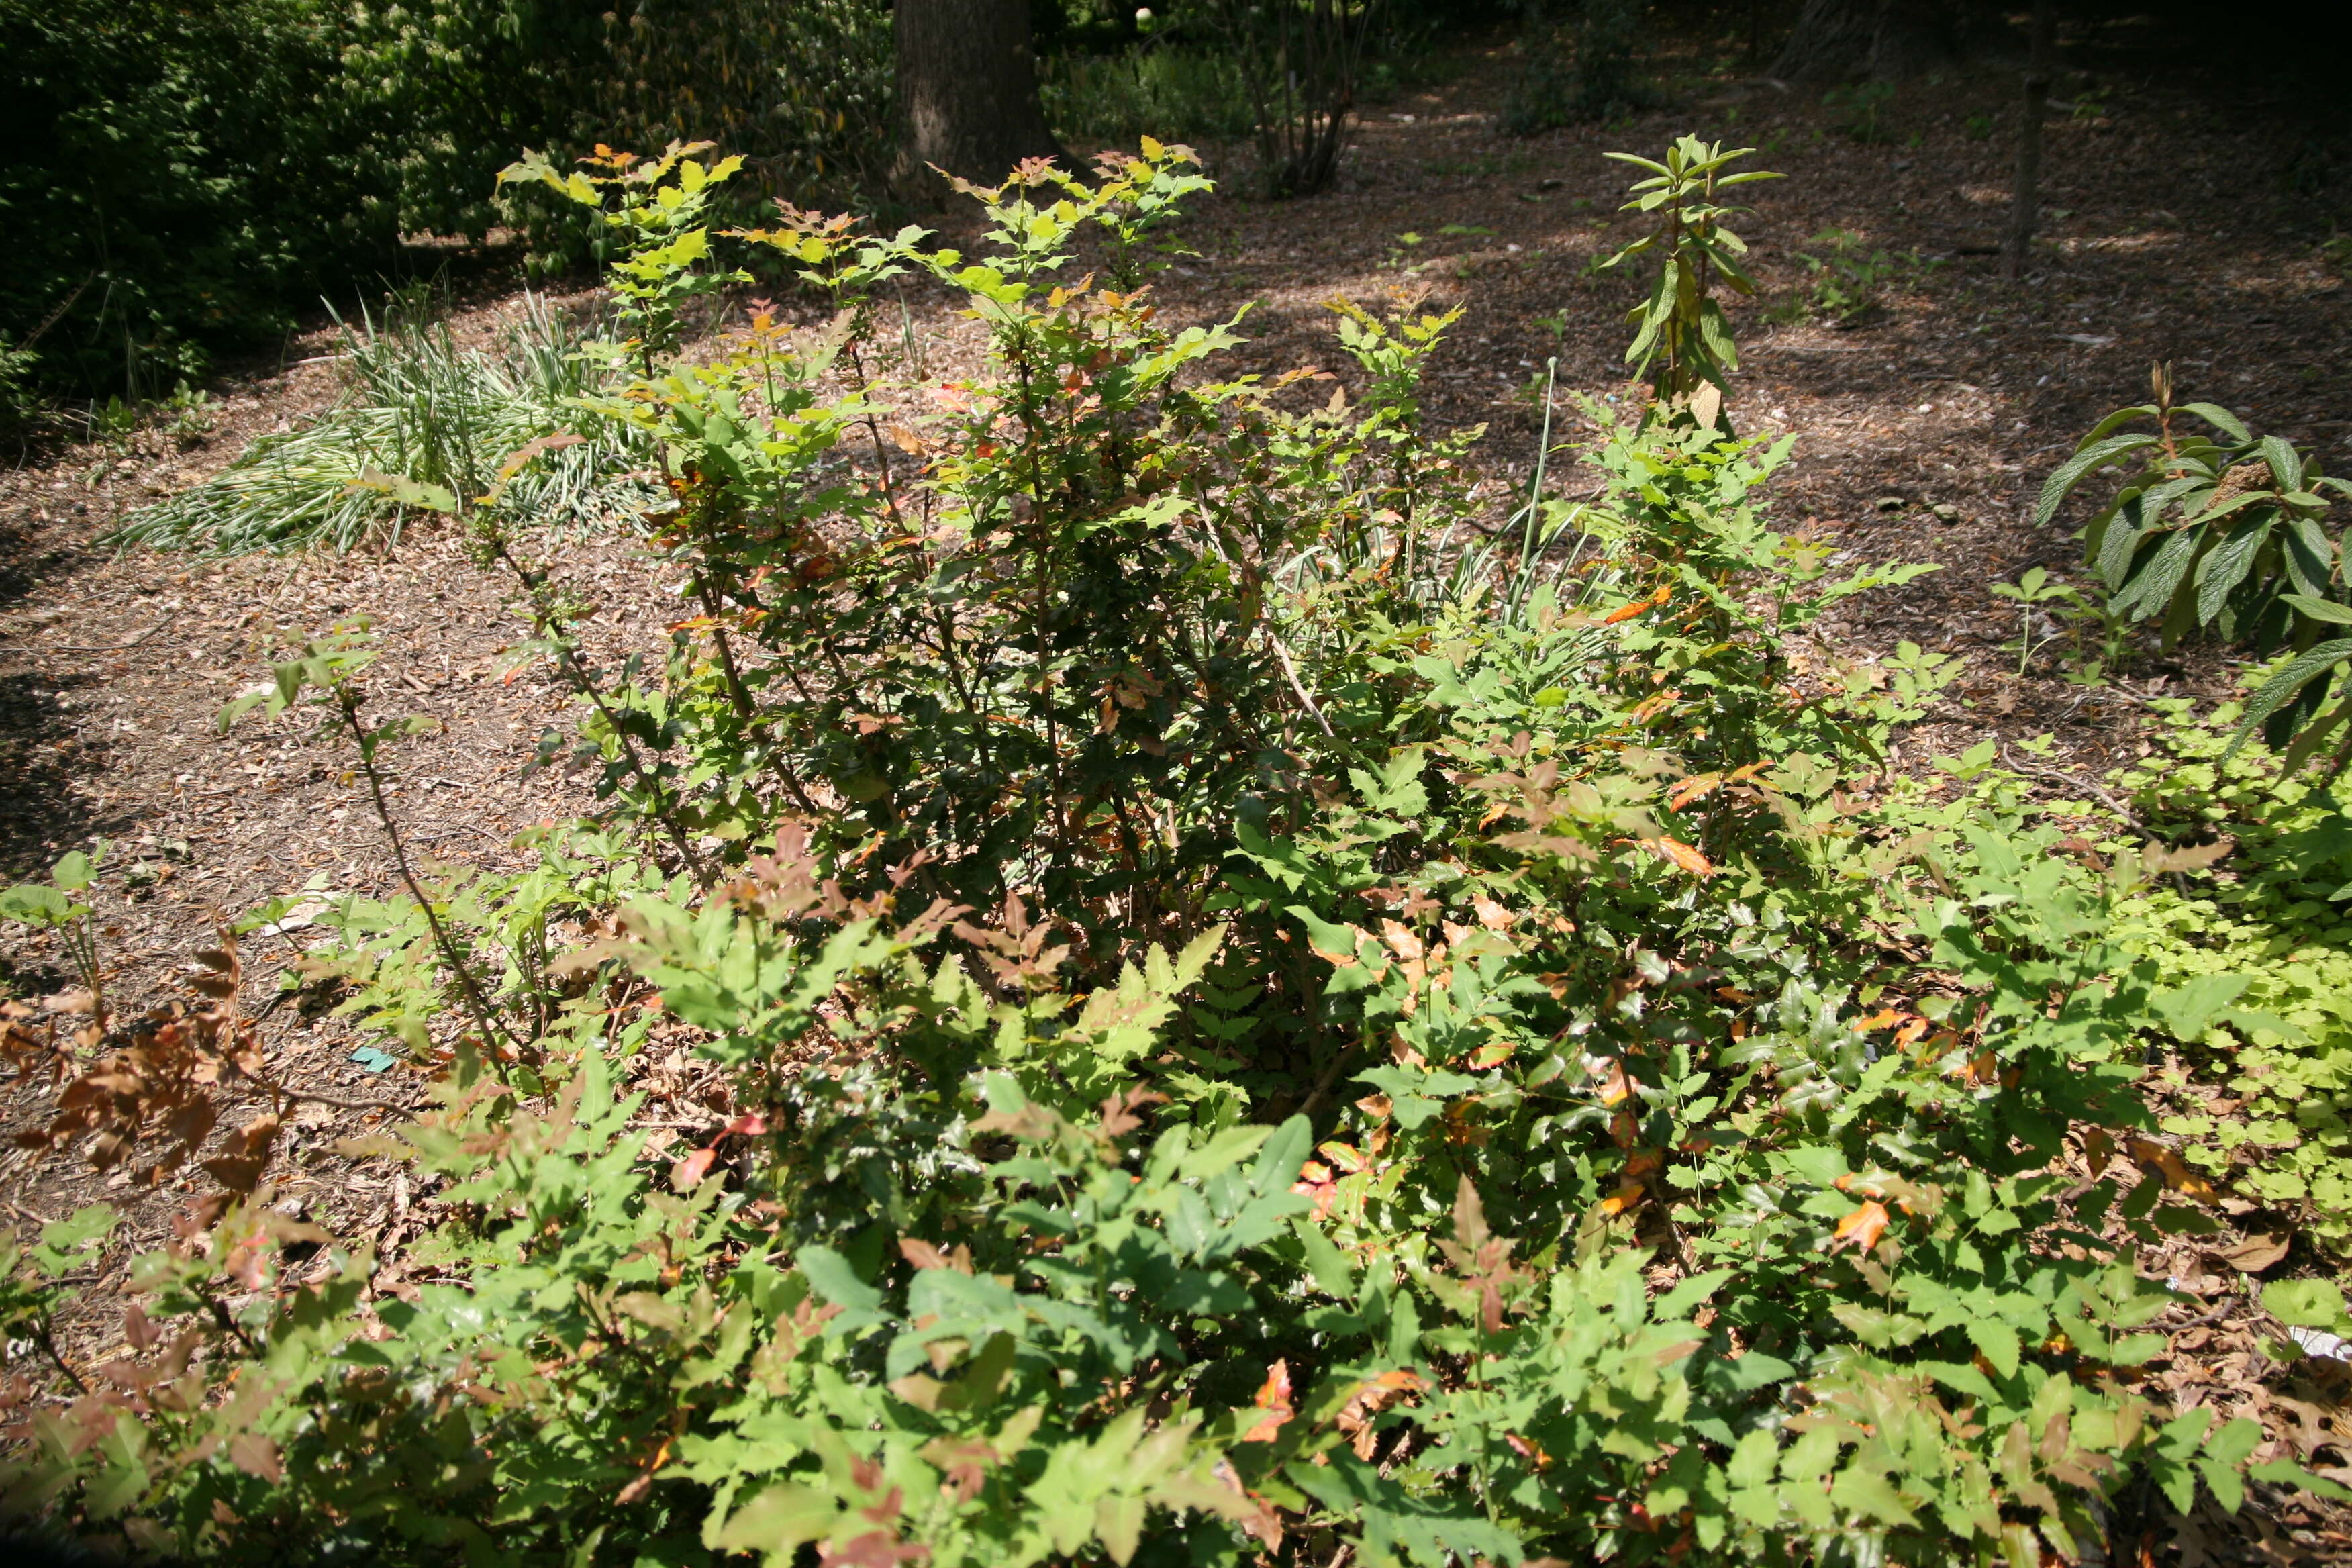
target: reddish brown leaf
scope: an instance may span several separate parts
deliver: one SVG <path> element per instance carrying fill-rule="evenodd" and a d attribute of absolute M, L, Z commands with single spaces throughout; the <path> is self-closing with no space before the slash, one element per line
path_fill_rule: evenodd
<path fill-rule="evenodd" d="M 1101 1103 L 1100 1135 L 1106 1138 L 1122 1137 L 1142 1126 L 1142 1118 L 1137 1113 L 1147 1105 L 1168 1102 L 1168 1096 L 1138 1085 L 1131 1087 L 1121 1095 L 1108 1096 Z"/>
<path fill-rule="evenodd" d="M 1266 1379 L 1254 1399 L 1255 1406 L 1265 1413 L 1248 1433 L 1239 1439 L 1245 1443 L 1271 1443 L 1276 1441 L 1280 1430 L 1295 1415 L 1291 1380 L 1286 1360 L 1277 1360 L 1269 1370 Z"/>
<path fill-rule="evenodd" d="M 1661 837 L 1644 841 L 1655 853 L 1683 869 L 1704 879 L 1712 876 L 1716 869 L 1712 862 L 1697 849 L 1670 837 Z"/>
<path fill-rule="evenodd" d="M 2292 1246 L 2292 1230 L 2283 1228 L 2272 1233 L 2252 1232 L 2243 1240 L 2231 1247 L 2217 1250 L 2214 1255 L 2226 1264 L 2242 1273 L 2260 1273 L 2284 1259 Z"/>
<path fill-rule="evenodd" d="M 1680 811 L 1714 792 L 1725 783 L 1724 776 L 1717 772 L 1685 778 L 1669 792 L 1668 805 L 1671 810 Z"/>
<path fill-rule="evenodd" d="M 1602 625 L 1615 625 L 1637 617 L 1667 603 L 1671 595 L 1669 588 L 1660 587 L 1649 599 L 1633 601 L 1603 617 Z"/>
<path fill-rule="evenodd" d="M 673 1190 L 683 1193 L 693 1189 L 704 1180 L 716 1157 L 715 1148 L 700 1148 L 674 1162 L 669 1173 L 669 1178 Z"/>
<path fill-rule="evenodd" d="M 999 1456 L 987 1443 L 969 1439 L 958 1440 L 942 1437 L 927 1446 L 921 1454 L 940 1470 L 943 1487 L 961 1503 L 971 1501 L 984 1487 L 989 1471 L 997 1464 Z"/>
<path fill-rule="evenodd" d="M 870 1531 L 856 1537 L 836 1551 L 829 1547 L 819 1550 L 819 1568 L 895 1568 L 901 1563 L 926 1560 L 932 1554 L 928 1545 L 902 1542 L 895 1532 L 886 1529 Z"/>
<path fill-rule="evenodd" d="M 1890 1215 L 1884 1205 L 1876 1200 L 1870 1200 L 1841 1220 L 1836 1226 L 1833 1247 L 1851 1242 L 1861 1251 L 1866 1252 L 1875 1246 L 1890 1223 Z"/>
<path fill-rule="evenodd" d="M 1645 1194 L 1646 1189 L 1639 1181 L 1624 1181 L 1613 1194 L 1601 1201 L 1599 1206 L 1604 1215 L 1613 1215 L 1623 1212 L 1637 1205 Z"/>
<path fill-rule="evenodd" d="M 1299 1180 L 1289 1189 L 1292 1193 L 1309 1197 L 1314 1204 L 1310 1217 L 1318 1223 L 1327 1217 L 1337 1197 L 1337 1181 L 1330 1168 L 1319 1162 L 1309 1160 L 1302 1164 Z"/>
<path fill-rule="evenodd" d="M 266 1436 L 249 1431 L 236 1435 L 227 1445 L 227 1456 L 237 1468 L 267 1482 L 274 1484 L 283 1479 L 282 1458 L 276 1444 Z"/>
<path fill-rule="evenodd" d="M 950 1251 L 943 1250 L 933 1244 L 914 1237 L 900 1237 L 898 1244 L 903 1258 L 918 1270 L 947 1268 L 969 1275 L 974 1271 L 970 1247 L 960 1244 Z"/>
<path fill-rule="evenodd" d="M 2167 1190 L 2179 1194 L 2200 1203 L 2210 1204 L 2218 1200 L 2218 1194 L 2207 1180 L 2189 1169 L 2178 1152 L 2167 1146 L 2144 1138 L 2133 1138 L 2129 1144 L 2129 1154 L 2136 1163 L 2162 1182 Z"/>
<path fill-rule="evenodd" d="M 1458 1180 L 1456 1196 L 1452 1214 L 1455 1245 L 1465 1251 L 1474 1252 L 1490 1239 L 1491 1232 L 1484 1215 L 1481 1196 L 1468 1174 L 1465 1173 Z"/>
<path fill-rule="evenodd" d="M 1335 1420 L 1339 1432 L 1350 1437 L 1350 1447 L 1360 1459 L 1370 1460 L 1379 1431 L 1374 1418 L 1388 1406 L 1427 1387 L 1422 1377 L 1408 1369 L 1394 1369 L 1360 1384 Z"/>

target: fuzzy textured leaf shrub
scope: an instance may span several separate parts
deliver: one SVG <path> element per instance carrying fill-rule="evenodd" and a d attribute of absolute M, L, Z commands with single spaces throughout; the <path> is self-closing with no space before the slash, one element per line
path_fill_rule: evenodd
<path fill-rule="evenodd" d="M 1623 208 L 1653 217 L 1656 229 L 1598 264 L 1612 269 L 1636 257 L 1656 253 L 1659 268 L 1650 299 L 1628 314 L 1637 331 L 1625 356 L 1635 375 L 1649 377 L 1658 402 L 1668 408 L 1696 407 L 1703 386 L 1716 401 L 1728 395 L 1728 375 L 1738 368 L 1737 350 L 1720 304 L 1710 293 L 1717 280 L 1742 295 L 1753 295 L 1755 288 L 1737 260 L 1748 247 L 1722 221 L 1743 209 L 1717 205 L 1714 196 L 1720 188 L 1782 176 L 1766 171 L 1723 172 L 1753 149 L 1725 150 L 1686 135 L 1670 148 L 1663 163 L 1623 153 L 1606 155 L 1650 172 L 1629 189 L 1633 198 Z"/>
<path fill-rule="evenodd" d="M 2162 1141 L 2140 1088 L 2147 1044 L 2210 998 L 2116 939 L 2118 911 L 2212 854 L 2136 848 L 2089 877 L 1972 756 L 1953 799 L 1887 769 L 1886 748 L 1955 672 L 1914 647 L 1872 667 L 1798 662 L 1796 642 L 1834 605 L 1926 569 L 1856 563 L 1771 521 L 1771 480 L 1791 446 L 1737 438 L 1673 405 L 1591 416 L 1583 498 L 1483 510 L 1462 433 L 1424 428 L 1418 386 L 1457 314 L 1334 302 L 1349 384 L 1222 373 L 1245 322 L 1168 323 L 1150 288 L 1197 176 L 1187 151 L 1148 142 L 1086 183 L 1040 164 L 987 190 L 973 254 L 785 208 L 771 227 L 714 234 L 694 217 L 725 165 L 613 158 L 547 181 L 627 239 L 617 277 L 646 327 L 599 406 L 653 445 L 667 497 L 645 520 L 688 616 L 644 661 L 599 671 L 571 640 L 562 566 L 493 500 L 467 520 L 579 700 L 581 754 L 602 766 L 609 821 L 547 843 L 540 873 L 430 884 L 407 863 L 382 782 L 416 728 L 377 711 L 356 632 L 314 638 L 242 712 L 355 755 L 408 889 L 405 903 L 341 900 L 306 968 L 431 1079 L 429 1110 L 343 1148 L 431 1193 L 424 1236 L 400 1258 L 373 1258 L 231 1183 L 135 1268 L 120 1355 L 55 1389 L 12 1385 L 5 1498 L 76 1531 L 194 1560 L 513 1563 L 2036 1563 L 2123 1552 L 2173 1512 L 2314 1480 L 2264 1454 L 2254 1420 L 2179 1409 L 2147 1371 L 2176 1294 L 2134 1268 L 2139 1248 L 2204 1226 L 2211 1189 Z M 829 323 L 793 332 L 768 317 L 690 361 L 661 345 L 659 309 L 764 250 L 835 300 Z M 892 385 L 873 346 L 875 290 L 906 272 L 961 289 L 991 353 L 961 381 Z M 5 1298 L 17 1321 L 57 1311 L 37 1258 Z M 640 1099 L 692 1070 L 697 1090 L 650 1126 Z M 223 1093 L 273 1082 L 261 1035 Z"/>
<path fill-rule="evenodd" d="M 879 241 L 788 211 L 785 226 L 740 237 L 807 268 L 845 304 L 842 326 L 856 331 L 875 285 L 912 268 L 968 290 L 1001 355 L 995 380 L 933 389 L 930 416 L 885 432 L 863 391 L 864 362 L 855 335 L 793 344 L 764 319 L 730 356 L 647 377 L 608 405 L 643 429 L 664 455 L 675 503 L 658 517 L 657 542 L 678 564 L 717 659 L 674 674 L 661 705 L 688 733 L 674 765 L 702 773 L 695 820 L 741 838 L 787 809 L 813 815 L 833 845 L 866 841 L 890 861 L 922 850 L 922 882 L 972 905 L 997 905 L 1016 880 L 1050 906 L 1091 888 L 1157 886 L 1131 912 L 1130 937 L 1178 921 L 1220 852 L 1198 833 L 1262 777 L 1272 742 L 1264 726 L 1287 688 L 1278 650 L 1266 641 L 1265 573 L 1334 520 L 1347 454 L 1274 463 L 1266 447 L 1283 437 L 1260 385 L 1185 379 L 1234 337 L 1229 326 L 1168 331 L 1131 281 L 1174 200 L 1202 184 L 1176 153 L 1148 165 L 1113 159 L 1100 185 L 1040 169 L 983 196 L 1000 252 L 983 262 L 921 247 L 918 230 Z M 1067 287 L 1052 280 L 1084 226 L 1108 247 L 1101 287 Z M 682 268 L 688 242 L 677 237 L 642 252 L 646 266 Z M 866 481 L 846 486 L 840 460 L 856 441 Z"/>
<path fill-rule="evenodd" d="M 2296 655 L 2249 696 L 2237 742 L 2259 730 L 2290 773 L 2336 742 L 2327 771 L 2339 773 L 2352 756 L 2352 731 L 2338 735 L 2352 717 L 2352 697 L 2329 704 L 2340 671 L 2352 658 L 2352 638 L 2332 629 L 2352 625 L 2352 599 L 2346 593 L 2339 538 L 2326 527 L 2330 491 L 2352 497 L 2352 481 L 2321 474 L 2315 462 L 2277 436 L 2255 438 L 2234 415 L 2210 403 L 2174 404 L 2170 371 L 2159 365 L 2152 375 L 2154 401 L 2108 415 L 2044 484 L 2036 522 L 2051 523 L 2068 495 L 2088 476 L 2111 466 L 2137 467 L 2084 531 L 2086 559 L 2110 592 L 2110 613 L 2130 620 L 2157 622 L 2166 646 L 2200 630 L 2263 653 L 2290 647 Z M 2177 427 L 2182 415 L 2194 417 L 2224 439 Z M 2156 422 L 2155 433 L 2124 428 L 2143 420 Z"/>

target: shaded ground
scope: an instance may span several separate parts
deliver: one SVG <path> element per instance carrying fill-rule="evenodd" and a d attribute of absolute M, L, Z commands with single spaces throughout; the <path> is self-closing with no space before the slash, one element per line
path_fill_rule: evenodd
<path fill-rule="evenodd" d="M 2047 240 L 2023 284 L 2003 284 L 1990 251 L 2007 203 L 2014 79 L 1998 72 L 1903 88 L 1879 112 L 1884 141 L 1857 141 L 1813 95 L 1699 70 L 1712 40 L 1685 41 L 1682 109 L 1518 142 L 1496 137 L 1491 117 L 1509 65 L 1499 44 L 1471 48 L 1454 85 L 1387 105 L 1364 128 L 1337 192 L 1293 205 L 1206 201 L 1185 232 L 1199 253 L 1163 285 L 1170 309 L 1197 319 L 1257 301 L 1240 369 L 1341 368 L 1322 302 L 1400 289 L 1467 312 L 1438 363 L 1426 406 L 1440 424 L 1488 426 L 1478 457 L 1498 480 L 1524 486 L 1540 416 L 1528 385 L 1557 355 L 1561 393 L 1611 394 L 1639 279 L 1588 271 L 1636 230 L 1615 211 L 1626 173 L 1603 150 L 1653 151 L 1685 129 L 1756 143 L 1786 181 L 1748 188 L 1759 211 L 1738 226 L 1752 246 L 1761 298 L 1732 307 L 1746 361 L 1736 413 L 1744 430 L 1798 432 L 1797 458 L 1778 487 L 1779 516 L 1863 559 L 1933 560 L 1945 569 L 1823 627 L 1825 656 L 1872 657 L 1906 639 L 1964 658 L 1968 673 L 1914 751 L 1961 749 L 1989 731 L 2059 736 L 2058 767 L 2093 777 L 2138 747 L 2137 715 L 2151 692 L 2223 688 L 2216 660 L 2147 661 L 2105 691 L 2067 684 L 2054 654 L 2017 676 L 2014 611 L 1987 591 L 2034 564 L 2073 569 L 2068 536 L 2030 524 L 2040 479 L 2102 412 L 2142 397 L 2151 360 L 2173 363 L 2184 395 L 2224 403 L 2340 467 L 2352 435 L 2352 301 L 2291 181 L 2315 157 L 2305 133 L 2128 65 L 2079 85 L 2050 130 Z M 381 555 L 213 562 L 95 552 L 89 542 L 130 509 L 213 471 L 253 436 L 314 413 L 335 395 L 331 367 L 314 361 L 217 386 L 215 428 L 185 447 L 159 431 L 0 475 L 0 874 L 19 878 L 101 834 L 118 845 L 100 900 L 122 985 L 162 984 L 225 913 L 301 888 L 389 894 L 393 872 L 345 758 L 289 725 L 219 735 L 214 719 L 278 639 L 366 611 L 383 636 L 382 703 L 443 718 L 445 729 L 405 748 L 394 808 L 426 858 L 519 865 L 513 833 L 590 805 L 575 784 L 525 765 L 567 705 L 535 669 L 508 679 L 515 626 L 501 584 L 473 572 L 453 539 L 418 532 Z M 2209 1305 L 2174 1314 L 2174 1387 L 2322 1445 L 2336 1442 L 2336 1388 L 2265 1382 L 2236 1272 L 2194 1248 L 2158 1261 Z M 375 1114 L 310 1106 L 283 1154 L 279 1190 L 343 1234 L 396 1244 L 413 1195 L 327 1146 Z M 564 545 L 565 574 L 609 603 L 593 636 L 614 649 L 656 647 L 665 618 L 657 570 L 626 538 L 600 535 Z M 362 1068 L 338 1023 L 273 1019 L 271 1043 L 299 1086 L 352 1100 L 406 1100 L 415 1082 Z M 54 1218 L 106 1191 L 99 1178 L 15 1149 L 0 1154 L 0 1201 L 24 1220 Z M 1857 258 L 1887 258 L 1873 307 L 1843 328 L 1810 307 L 1835 229 Z M 923 373 L 950 375 L 978 346 L 947 299 L 908 293 Z M 133 1219 L 105 1264 L 162 1241 L 183 1193 L 115 1193 Z M 0 938 L 0 978 L 36 996 L 63 983 L 45 946 Z M 2281 1514 L 2273 1554 L 2352 1560 L 2332 1525 Z M 0 1103 L 6 1132 L 47 1120 L 47 1089 L 22 1083 Z M 2210 1548 L 2183 1536 L 2183 1558 L 2243 1561 L 2256 1544 L 2214 1525 Z M 81 1350 L 111 1349 L 111 1319 L 93 1313 L 75 1325 Z M 263 994 L 292 942 L 249 951 Z M 511 299 L 467 309 L 464 330 L 486 335 Z M 328 352 L 323 333 L 297 345 L 296 361 Z M 144 862 L 135 896 L 121 869 Z"/>

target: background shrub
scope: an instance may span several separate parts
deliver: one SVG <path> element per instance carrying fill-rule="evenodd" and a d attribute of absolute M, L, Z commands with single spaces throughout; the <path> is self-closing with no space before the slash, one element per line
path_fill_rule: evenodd
<path fill-rule="evenodd" d="M 1042 5 L 1033 11 L 1042 59 L 1041 89 L 1047 117 L 1056 132 L 1076 144 L 1130 143 L 1139 135 L 1199 142 L 1255 142 L 1255 195 L 1310 195 L 1332 179 L 1356 113 L 1453 69 L 1445 45 L 1467 28 L 1496 22 L 1505 12 L 1494 0 L 1294 0 L 1262 5 L 1233 0 L 1167 0 L 1138 10 L 1092 4 Z"/>
<path fill-rule="evenodd" d="M 1248 136 L 1255 123 L 1249 95 L 1238 68 L 1223 53 L 1202 47 L 1154 43 L 1102 55 L 1070 50 L 1047 58 L 1041 80 L 1041 94 L 1048 120 L 1059 134 L 1076 142 L 1111 143 L 1131 141 L 1142 134 L 1203 142 L 1233 141 Z"/>
<path fill-rule="evenodd" d="M 1502 130 L 1523 136 L 1567 124 L 1605 119 L 1651 107 L 1658 97 L 1641 71 L 1642 43 L 1648 0 L 1577 0 L 1571 10 L 1559 0 L 1528 0 L 1519 75 L 1498 117 Z"/>
<path fill-rule="evenodd" d="M 0 0 L 0 73 L 12 156 L 0 168 L 0 215 L 42 239 L 0 282 L 0 395 L 19 410 L 37 393 L 152 397 L 226 352 L 268 342 L 323 293 L 410 267 L 398 242 L 424 233 L 481 239 L 500 223 L 519 223 L 545 266 L 586 255 L 590 234 L 499 198 L 494 177 L 525 146 L 566 161 L 603 140 L 655 148 L 672 139 L 719 139 L 747 157 L 758 194 L 845 201 L 888 159 L 888 11 L 866 0 L 730 0 L 698 6 L 646 0 L 612 9 L 583 0 L 420 0 L 413 5 L 341 7 L 323 0 Z"/>
<path fill-rule="evenodd" d="M 368 155 L 368 136 L 341 60 L 344 27 L 334 11 L 311 0 L 0 0 L 0 96 L 9 156 L 0 163 L 0 214 L 18 236 L 38 236 L 0 279 L 0 339 L 37 354 L 39 379 L 68 391 L 152 394 L 204 369 L 213 353 L 283 331 L 289 306 L 333 268 L 381 264 L 392 255 L 398 218 L 393 172 Z"/>
<path fill-rule="evenodd" d="M 601 120 L 575 128 L 572 142 L 581 151 L 601 139 L 651 151 L 673 140 L 715 142 L 723 152 L 743 157 L 757 195 L 783 195 L 802 205 L 863 205 L 890 167 L 895 141 L 891 20 L 887 0 L 638 0 L 623 13 L 611 42 L 610 94 Z"/>

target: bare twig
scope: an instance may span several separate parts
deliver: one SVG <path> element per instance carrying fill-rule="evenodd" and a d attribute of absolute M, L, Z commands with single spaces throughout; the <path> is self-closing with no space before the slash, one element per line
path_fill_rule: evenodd
<path fill-rule="evenodd" d="M 2153 837 L 2153 832 L 2137 815 L 2098 784 L 2061 770 L 2037 767 L 2021 761 L 2004 741 L 2001 745 L 2001 757 L 2011 771 L 2023 775 L 2063 784 L 2082 791 L 2097 800 L 2116 815 L 2140 831 Z"/>
<path fill-rule="evenodd" d="M 1268 627 L 1268 639 L 1294 692 L 1328 738 L 1338 740 L 1337 733 L 1303 683 L 1282 640 Z"/>
<path fill-rule="evenodd" d="M 56 653 L 97 654 L 124 651 L 142 645 L 173 622 L 174 616 L 167 615 L 149 628 L 130 641 L 122 644 L 100 646 L 70 645 L 0 645 L 0 651 L 31 654 Z"/>
<path fill-rule="evenodd" d="M 358 697 L 346 686 L 337 685 L 332 691 L 341 717 L 353 739 L 377 818 L 384 830 L 398 873 L 425 917 L 437 951 L 451 967 L 474 1020 L 481 1030 L 486 1045 L 501 1044 L 515 1049 L 516 1042 L 497 1018 L 479 988 L 467 958 L 446 931 L 436 910 L 415 876 L 396 821 L 390 813 L 380 773 L 373 758 L 372 742 L 360 719 Z"/>
<path fill-rule="evenodd" d="M 615 741 L 622 761 L 647 794 L 653 816 L 671 840 L 690 874 L 703 886 L 709 886 L 714 876 L 677 818 L 657 773 L 643 761 L 628 731 L 611 707 L 602 689 L 586 666 L 550 591 L 545 574 L 533 574 L 515 557 L 502 535 L 488 535 L 489 549 L 514 574 L 529 599 L 537 627 L 547 639 L 576 690 L 594 707 Z"/>
<path fill-rule="evenodd" d="M 268 1088 L 276 1097 L 293 1101 L 308 1101 L 342 1110 L 362 1111 L 404 1111 L 413 1110 L 414 1106 L 390 1101 L 354 1100 L 269 1084 Z"/>
<path fill-rule="evenodd" d="M 49 1322 L 45 1318 L 35 1329 L 34 1341 L 79 1395 L 87 1396 L 89 1392 L 88 1385 L 68 1363 L 55 1344 Z"/>

